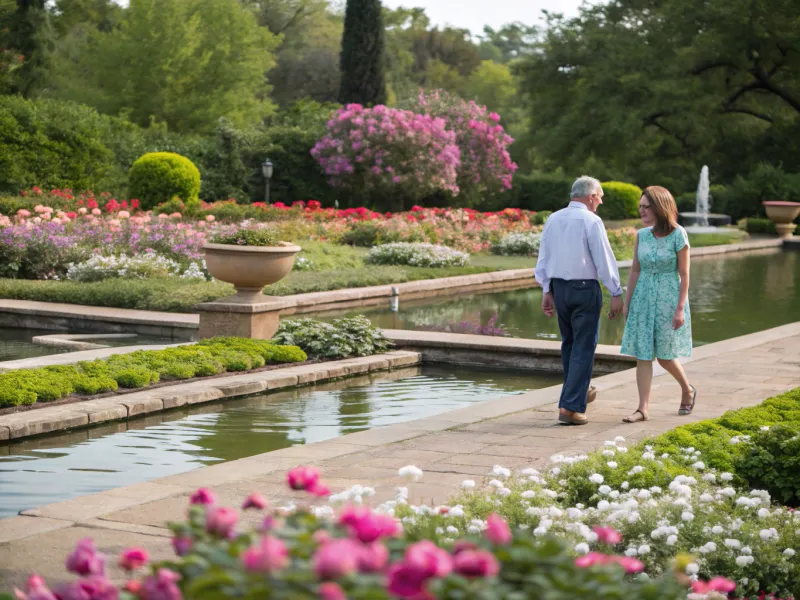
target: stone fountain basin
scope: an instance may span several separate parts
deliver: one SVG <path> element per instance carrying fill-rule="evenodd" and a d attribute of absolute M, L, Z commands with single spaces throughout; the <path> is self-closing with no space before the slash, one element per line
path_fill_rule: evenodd
<path fill-rule="evenodd" d="M 722 214 L 711 213 L 704 215 L 702 213 L 692 212 L 679 212 L 679 224 L 685 226 L 700 225 L 703 221 L 704 216 L 707 220 L 707 226 L 720 227 L 729 225 L 733 222 L 730 216 Z"/>

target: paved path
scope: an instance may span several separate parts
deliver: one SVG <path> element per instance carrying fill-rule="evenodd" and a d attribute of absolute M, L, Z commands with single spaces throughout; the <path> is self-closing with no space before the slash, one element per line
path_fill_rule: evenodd
<path fill-rule="evenodd" d="M 52 580 L 64 577 L 63 558 L 79 538 L 92 535 L 102 550 L 112 554 L 129 545 L 146 545 L 158 560 L 171 555 L 165 521 L 183 519 L 189 493 L 199 486 L 211 487 L 225 504 L 238 505 L 247 493 L 260 490 L 279 506 L 298 498 L 284 487 L 284 471 L 299 464 L 315 464 L 323 470 L 325 480 L 335 492 L 358 483 L 378 488 L 376 502 L 392 497 L 395 486 L 407 484 L 396 476 L 399 468 L 412 463 L 426 471 L 422 482 L 411 485 L 411 502 L 434 504 L 447 502 L 466 477 L 481 480 L 495 464 L 511 467 L 544 465 L 553 453 L 584 453 L 619 435 L 635 441 L 688 422 L 715 417 L 728 410 L 753 405 L 770 396 L 800 386 L 800 322 L 700 348 L 685 368 L 699 391 L 697 408 L 690 417 L 678 417 L 679 389 L 669 376 L 656 372 L 649 422 L 628 426 L 619 421 L 636 407 L 636 389 L 633 369 L 595 379 L 599 392 L 587 426 L 563 428 L 553 422 L 560 386 L 489 401 L 427 419 L 357 433 L 324 442 L 298 446 L 43 507 L 0 522 L 0 591 L 20 582 L 34 569 Z"/>

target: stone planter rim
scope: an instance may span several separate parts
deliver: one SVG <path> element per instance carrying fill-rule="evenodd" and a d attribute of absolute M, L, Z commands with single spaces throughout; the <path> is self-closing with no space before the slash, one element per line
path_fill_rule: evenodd
<path fill-rule="evenodd" d="M 276 254 L 295 253 L 299 253 L 302 249 L 301 247 L 287 242 L 279 242 L 280 246 L 256 246 L 228 244 L 205 243 L 202 247 L 203 250 L 212 250 L 220 252 L 235 252 Z"/>
<path fill-rule="evenodd" d="M 777 206 L 796 207 L 800 207 L 800 202 L 786 201 L 764 201 L 761 203 L 765 206 Z"/>

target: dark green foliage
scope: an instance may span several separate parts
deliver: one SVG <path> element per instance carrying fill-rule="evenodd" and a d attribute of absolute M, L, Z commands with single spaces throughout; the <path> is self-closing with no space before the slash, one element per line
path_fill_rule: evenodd
<path fill-rule="evenodd" d="M 740 175 L 735 180 L 724 192 L 714 197 L 715 201 L 713 207 L 714 212 L 720 212 L 730 215 L 735 221 L 745 217 L 762 216 L 767 215 L 761 202 L 771 200 L 800 201 L 800 174 L 787 173 L 779 166 L 761 163 L 744 176 Z"/>
<path fill-rule="evenodd" d="M 213 237 L 210 241 L 216 244 L 247 246 L 274 247 L 279 245 L 278 240 L 274 232 L 268 229 L 254 229 L 244 228 L 229 234 L 219 234 Z"/>
<path fill-rule="evenodd" d="M 795 424 L 791 426 L 775 426 L 766 431 L 762 431 L 751 438 L 748 450 L 737 458 L 735 465 L 736 473 L 745 480 L 750 488 L 767 490 L 774 497 L 782 503 L 791 507 L 800 507 L 800 425 Z"/>
<path fill-rule="evenodd" d="M 642 192 L 641 188 L 633 184 L 615 181 L 602 182 L 602 186 L 604 194 L 602 206 L 598 209 L 598 213 L 605 219 L 614 220 L 622 220 L 630 218 L 635 218 L 639 216 L 638 207 Z"/>
<path fill-rule="evenodd" d="M 745 232 L 752 234 L 776 234 L 776 229 L 775 224 L 772 220 L 765 218 L 760 218 L 748 217 L 745 221 Z M 798 225 L 796 231 L 800 231 L 800 225 Z"/>
<path fill-rule="evenodd" d="M 298 346 L 310 356 L 337 359 L 358 356 L 368 356 L 386 351 L 391 344 L 384 334 L 371 323 L 367 317 L 360 315 L 359 316 L 334 320 L 330 323 L 307 318 L 281 321 L 278 331 L 273 339 L 277 343 L 289 346 Z"/>
<path fill-rule="evenodd" d="M 386 103 L 386 83 L 384 71 L 385 59 L 385 44 L 381 2 L 377 0 L 347 0 L 340 64 L 341 74 L 339 101 L 343 104 L 357 103 L 366 106 L 373 106 Z"/>
<path fill-rule="evenodd" d="M 513 181 L 513 186 L 508 199 L 513 207 L 535 211 L 556 211 L 568 206 L 571 187 L 574 179 L 559 174 L 527 175 L 515 174 Z"/>
<path fill-rule="evenodd" d="M 51 66 L 54 43 L 53 31 L 46 0 L 17 0 L 17 11 L 12 15 L 9 30 L 9 46 L 24 57 L 23 65 L 14 73 L 11 82 L 11 93 L 29 97 L 44 88 L 47 83 L 48 71 Z"/>
<path fill-rule="evenodd" d="M 170 152 L 147 153 L 135 161 L 132 166 L 129 173 L 129 192 L 132 197 L 140 199 L 142 210 L 148 210 L 177 196 L 186 203 L 197 203 L 201 180 L 200 173 L 196 166 L 186 157 Z"/>

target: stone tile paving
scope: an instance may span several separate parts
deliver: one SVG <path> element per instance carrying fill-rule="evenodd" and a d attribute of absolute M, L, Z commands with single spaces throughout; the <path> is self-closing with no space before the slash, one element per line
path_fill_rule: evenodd
<path fill-rule="evenodd" d="M 444 504 L 457 492 L 463 478 L 482 480 L 496 463 L 508 467 L 543 466 L 554 453 L 574 454 L 587 452 L 620 434 L 630 441 L 655 435 L 681 424 L 717 416 L 728 410 L 756 404 L 769 397 L 800 385 L 800 322 L 790 325 L 699 348 L 685 368 L 698 390 L 698 405 L 690 417 L 678 417 L 679 389 L 670 377 L 657 368 L 651 404 L 650 421 L 633 425 L 622 424 L 620 418 L 635 409 L 637 393 L 633 370 L 597 378 L 598 398 L 590 410 L 590 424 L 580 427 L 561 427 L 554 423 L 559 386 L 503 398 L 439 415 L 435 418 L 357 433 L 333 440 L 281 450 L 28 511 L 21 516 L 0 521 L 0 590 L 22 582 L 27 574 L 35 570 L 54 580 L 64 577 L 63 559 L 76 540 L 84 536 L 95 537 L 101 550 L 114 554 L 125 545 L 146 545 L 159 557 L 170 553 L 165 522 L 184 518 L 189 493 L 201 485 L 213 489 L 223 502 L 237 506 L 250 491 L 264 492 L 276 506 L 302 499 L 284 486 L 285 470 L 302 463 L 321 467 L 326 482 L 335 492 L 359 483 L 377 488 L 373 503 L 392 498 L 396 486 L 409 485 L 411 503 Z M 398 469 L 412 463 L 427 472 L 420 483 L 409 484 L 397 476 Z"/>

